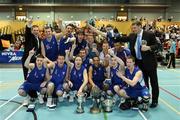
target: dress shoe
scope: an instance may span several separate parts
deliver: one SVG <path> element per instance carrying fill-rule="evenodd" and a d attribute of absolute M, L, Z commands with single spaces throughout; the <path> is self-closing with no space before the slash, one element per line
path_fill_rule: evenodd
<path fill-rule="evenodd" d="M 150 108 L 156 108 L 158 105 L 158 103 L 156 102 L 152 102 L 150 106 Z"/>

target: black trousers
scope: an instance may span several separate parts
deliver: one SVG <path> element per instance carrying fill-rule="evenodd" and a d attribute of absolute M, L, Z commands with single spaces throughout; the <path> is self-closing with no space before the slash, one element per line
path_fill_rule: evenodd
<path fill-rule="evenodd" d="M 154 102 L 158 103 L 159 93 L 159 88 L 158 79 L 157 72 L 157 68 L 151 69 L 147 69 L 143 68 L 142 61 L 140 60 L 136 60 L 136 65 L 142 70 L 144 78 L 145 85 L 149 88 L 147 89 L 151 88 L 149 86 L 149 81 L 152 89 L 152 102 Z"/>
<path fill-rule="evenodd" d="M 150 84 L 152 89 L 152 102 L 157 102 L 158 104 L 159 91 L 159 87 L 157 73 L 157 69 L 153 69 L 155 70 L 142 70 L 144 77 L 144 81 L 146 85 L 148 88 L 149 90 L 149 82 L 150 80 Z"/>
<path fill-rule="evenodd" d="M 173 68 L 175 68 L 175 53 L 170 53 L 170 58 L 168 62 L 168 66 L 166 67 L 170 68 L 172 63 Z"/>
<path fill-rule="evenodd" d="M 178 50 L 178 57 L 180 57 L 180 47 Z"/>
<path fill-rule="evenodd" d="M 24 66 L 25 61 L 22 60 L 22 65 L 23 71 L 24 79 L 25 81 L 28 73 L 28 69 Z"/>

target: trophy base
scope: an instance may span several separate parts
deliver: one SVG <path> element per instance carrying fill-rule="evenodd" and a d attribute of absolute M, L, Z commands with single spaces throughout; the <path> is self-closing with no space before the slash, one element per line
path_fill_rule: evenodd
<path fill-rule="evenodd" d="M 92 107 L 91 109 L 90 107 L 90 112 L 94 114 L 100 113 L 102 111 L 98 108 L 96 108 Z"/>
<path fill-rule="evenodd" d="M 107 107 L 103 109 L 104 112 L 111 113 L 112 112 L 112 108 Z"/>
<path fill-rule="evenodd" d="M 77 109 L 76 112 L 77 113 L 82 114 L 80 113 L 84 113 L 84 110 L 82 109 Z"/>
<path fill-rule="evenodd" d="M 109 113 L 113 112 L 112 111 L 111 109 L 110 111 L 104 110 L 104 112 Z"/>

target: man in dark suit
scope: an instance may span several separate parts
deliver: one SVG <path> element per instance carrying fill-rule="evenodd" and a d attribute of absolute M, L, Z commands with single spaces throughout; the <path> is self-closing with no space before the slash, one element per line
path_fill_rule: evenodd
<path fill-rule="evenodd" d="M 29 51 L 33 49 L 33 47 L 35 51 L 35 55 L 32 57 L 31 62 L 35 62 L 35 56 L 39 54 L 41 54 L 41 42 L 38 36 L 39 36 L 39 27 L 36 25 L 32 25 L 32 21 L 33 22 L 31 18 L 30 20 L 28 20 L 26 27 L 25 36 L 24 49 L 24 53 L 22 58 L 22 62 L 24 77 L 24 79 L 26 79 L 28 71 L 28 70 L 24 65 L 26 58 L 28 57 Z"/>
<path fill-rule="evenodd" d="M 142 71 L 143 71 L 144 79 L 146 85 L 149 89 L 149 77 L 152 89 L 152 102 L 150 106 L 152 108 L 153 108 L 157 107 L 158 103 L 159 91 L 158 81 L 157 72 L 157 64 L 156 57 L 154 52 L 158 47 L 157 41 L 154 34 L 150 32 L 145 31 L 142 29 L 142 25 L 141 22 L 137 21 L 132 23 L 132 32 L 129 36 L 125 37 L 121 37 L 120 40 L 121 41 L 125 42 L 129 42 L 129 45 L 131 53 L 136 59 L 136 66 L 137 64 Z"/>

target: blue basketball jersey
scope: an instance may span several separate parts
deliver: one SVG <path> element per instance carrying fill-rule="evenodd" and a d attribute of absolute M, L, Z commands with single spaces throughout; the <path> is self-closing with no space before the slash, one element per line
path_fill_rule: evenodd
<path fill-rule="evenodd" d="M 28 72 L 27 78 L 27 82 L 29 82 L 35 84 L 40 84 L 44 81 L 46 73 L 46 69 L 43 65 L 41 69 L 38 69 L 36 65 L 35 64 L 35 68 L 29 73 Z"/>
<path fill-rule="evenodd" d="M 121 78 L 118 77 L 116 73 L 119 69 L 119 65 L 120 67 L 119 63 L 115 68 L 111 67 L 110 69 L 110 73 L 112 84 L 113 85 L 125 85 L 125 82 L 122 81 Z"/>
<path fill-rule="evenodd" d="M 83 78 L 83 73 L 85 69 L 85 67 L 84 66 L 80 66 L 82 67 L 78 70 L 74 67 L 76 66 L 74 66 L 71 71 L 70 74 L 70 79 L 73 84 L 74 89 L 78 90 L 82 84 L 84 79 Z"/>
<path fill-rule="evenodd" d="M 126 66 L 126 58 L 131 55 L 131 53 L 129 49 L 127 48 L 123 48 L 123 50 L 122 51 L 118 51 L 116 55 L 117 57 L 121 58 L 121 59 L 124 63 Z"/>
<path fill-rule="evenodd" d="M 89 58 L 90 57 L 86 57 L 85 60 L 84 59 L 82 65 L 87 69 L 88 69 L 90 65 Z"/>
<path fill-rule="evenodd" d="M 55 67 L 53 71 L 51 80 L 55 85 L 62 84 L 63 84 L 64 80 L 66 76 L 67 69 L 67 65 L 65 64 L 61 67 L 60 68 L 56 62 Z"/>
<path fill-rule="evenodd" d="M 97 67 L 94 65 L 92 65 L 92 69 L 93 69 L 92 73 L 92 77 L 93 81 L 97 86 L 101 88 L 103 84 L 103 82 L 105 79 L 105 75 L 104 75 L 106 72 L 105 67 L 104 67 L 101 65 Z"/>
<path fill-rule="evenodd" d="M 51 40 L 50 43 L 47 39 L 43 40 L 44 47 L 45 49 L 46 57 L 52 61 L 55 61 L 57 59 L 58 51 L 58 46 L 55 36 L 53 35 Z"/>
<path fill-rule="evenodd" d="M 81 43 L 78 42 L 78 38 L 76 38 L 76 47 L 73 54 L 74 56 L 78 55 L 81 49 L 85 49 L 87 45 L 87 44 L 86 40 L 83 39 Z"/>
<path fill-rule="evenodd" d="M 71 48 L 72 44 L 71 42 L 65 43 L 66 42 L 68 38 L 62 37 L 59 43 L 59 48 L 58 53 L 61 55 L 65 55 L 65 50 L 69 50 L 67 49 Z M 67 37 L 71 38 L 74 36 L 70 35 Z"/>
<path fill-rule="evenodd" d="M 132 74 L 131 74 L 129 69 L 127 67 L 125 70 L 125 75 L 128 79 L 133 80 L 133 79 L 135 75 L 140 69 L 136 66 L 135 68 L 134 66 L 134 70 Z M 136 85 L 131 88 L 138 89 L 142 89 L 146 87 L 144 82 L 143 75 L 138 81 Z M 130 85 L 129 87 L 131 87 Z"/>

